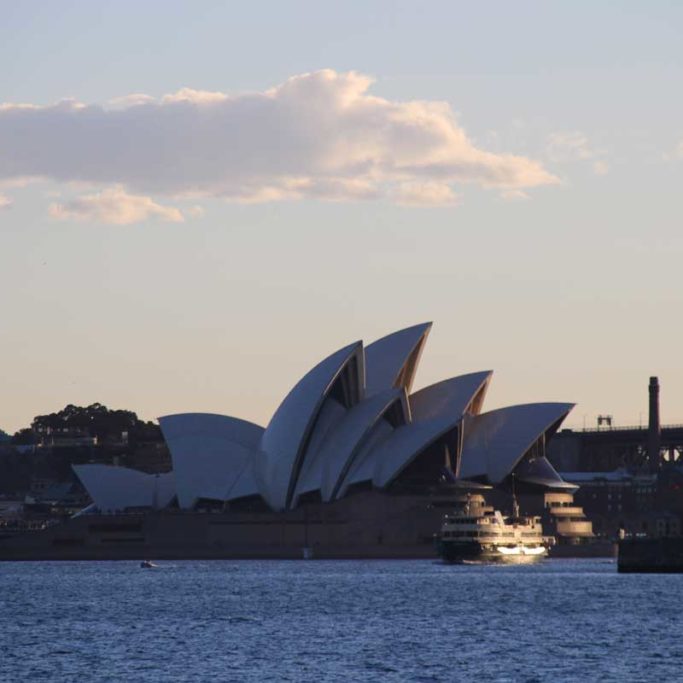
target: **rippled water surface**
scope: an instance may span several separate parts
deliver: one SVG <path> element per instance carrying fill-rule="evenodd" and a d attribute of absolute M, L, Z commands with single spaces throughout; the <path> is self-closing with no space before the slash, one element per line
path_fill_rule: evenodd
<path fill-rule="evenodd" d="M 539 681 L 683 680 L 683 647 L 680 643 L 682 575 L 618 575 L 612 560 L 552 560 L 534 567 L 450 566 L 430 561 L 259 561 L 167 562 L 155 569 L 143 570 L 135 562 L 0 563 L 0 681 L 319 681 L 445 681 L 462 680 Z"/>

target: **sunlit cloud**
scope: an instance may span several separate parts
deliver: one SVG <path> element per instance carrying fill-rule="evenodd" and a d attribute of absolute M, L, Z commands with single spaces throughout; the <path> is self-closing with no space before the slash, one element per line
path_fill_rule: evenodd
<path fill-rule="evenodd" d="M 664 152 L 659 152 L 659 159 L 666 163 L 675 163 L 683 160 L 683 139 L 679 142 L 674 144 L 673 147 Z"/>
<path fill-rule="evenodd" d="M 180 210 L 159 205 L 151 197 L 169 197 L 198 200 L 209 197 L 244 203 L 305 200 L 354 201 L 383 199 L 401 204 L 421 205 L 454 204 L 462 188 L 468 184 L 499 191 L 523 191 L 560 182 L 539 162 L 520 155 L 489 152 L 472 143 L 448 103 L 422 100 L 395 101 L 369 94 L 374 80 L 364 74 L 324 70 L 293 77 L 267 91 L 235 95 L 186 89 L 157 99 L 138 93 L 113 100 L 105 106 L 83 104 L 69 99 L 50 106 L 4 104 L 0 108 L 0 180 L 33 177 L 56 183 L 86 182 L 94 193 L 50 208 L 53 216 L 111 216 L 118 222 L 128 222 L 129 215 L 179 220 Z M 148 204 L 131 209 L 131 196 Z"/>
<path fill-rule="evenodd" d="M 546 155 L 550 161 L 555 163 L 590 162 L 591 169 L 595 175 L 606 175 L 609 171 L 609 166 L 605 158 L 606 150 L 593 148 L 586 135 L 578 131 L 561 131 L 552 133 L 548 136 L 546 144 Z"/>
<path fill-rule="evenodd" d="M 397 204 L 408 206 L 451 206 L 459 203 L 459 197 L 448 184 L 434 182 L 406 182 L 397 186 L 394 194 L 394 198 Z"/>
<path fill-rule="evenodd" d="M 563 162 L 581 160 L 588 160 L 594 158 L 595 153 L 591 148 L 585 135 L 577 131 L 552 132 L 548 137 L 546 148 L 547 154 L 552 161 L 559 162 Z"/>
<path fill-rule="evenodd" d="M 2 210 L 7 209 L 11 207 L 13 203 L 11 199 L 5 195 L 0 193 L 0 210 Z"/>
<path fill-rule="evenodd" d="M 145 104 L 150 104 L 155 102 L 154 98 L 148 95 L 141 93 L 135 93 L 110 99 L 107 103 L 109 109 L 114 108 L 124 109 L 135 106 Z"/>
<path fill-rule="evenodd" d="M 192 218 L 200 218 L 206 213 L 203 207 L 199 205 L 194 205 L 184 210 L 184 214 Z"/>
<path fill-rule="evenodd" d="M 517 189 L 512 189 L 508 190 L 503 190 L 500 194 L 501 198 L 507 201 L 526 201 L 530 199 L 529 194 L 521 190 Z"/>
<path fill-rule="evenodd" d="M 603 160 L 597 160 L 593 162 L 592 168 L 595 175 L 606 175 L 609 171 L 609 166 L 607 162 Z"/>
<path fill-rule="evenodd" d="M 0 190 L 11 190 L 24 188 L 40 180 L 40 178 L 34 177 L 29 177 L 15 176 L 8 178 L 0 178 Z"/>
<path fill-rule="evenodd" d="M 126 193 L 121 187 L 114 187 L 92 194 L 80 196 L 62 203 L 52 203 L 49 207 L 49 212 L 52 217 L 58 220 L 72 220 L 107 223 L 119 225 L 125 225 L 155 219 L 167 222 L 182 222 L 184 218 L 183 214 L 178 208 L 160 205 L 147 196 L 133 195 Z"/>

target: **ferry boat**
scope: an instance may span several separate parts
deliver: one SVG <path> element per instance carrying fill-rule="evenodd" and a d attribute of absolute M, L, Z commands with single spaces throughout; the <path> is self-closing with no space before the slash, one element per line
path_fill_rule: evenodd
<path fill-rule="evenodd" d="M 448 562 L 506 562 L 527 563 L 537 561 L 547 556 L 551 539 L 544 538 L 540 517 L 520 515 L 517 503 L 513 496 L 513 515 L 505 518 L 501 512 L 486 504 L 483 496 L 478 494 L 468 494 L 459 498 L 454 512 L 444 517 L 440 532 L 436 538 L 436 544 L 439 555 Z"/>

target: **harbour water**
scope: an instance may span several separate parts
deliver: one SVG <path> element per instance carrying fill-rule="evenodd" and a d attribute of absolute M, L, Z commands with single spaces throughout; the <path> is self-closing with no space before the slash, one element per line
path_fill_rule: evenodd
<path fill-rule="evenodd" d="M 612 560 L 550 560 L 534 566 L 449 566 L 436 561 L 313 561 L 259 561 L 166 562 L 154 569 L 141 569 L 138 562 L 0 563 L 0 680 L 5 681 L 471 681 L 633 681 L 680 680 L 683 669 L 683 646 L 680 641 L 682 575 L 619 575 Z"/>

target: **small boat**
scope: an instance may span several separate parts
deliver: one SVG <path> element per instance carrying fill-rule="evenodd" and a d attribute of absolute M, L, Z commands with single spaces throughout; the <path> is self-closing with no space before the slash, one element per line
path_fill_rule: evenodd
<path fill-rule="evenodd" d="M 158 567 L 158 565 L 148 560 L 142 560 L 140 564 L 140 568 L 154 568 Z"/>
<path fill-rule="evenodd" d="M 437 551 L 444 560 L 455 563 L 479 562 L 532 563 L 547 556 L 550 539 L 544 538 L 540 517 L 521 516 L 515 499 L 513 497 L 513 515 L 505 518 L 501 512 L 486 504 L 482 495 L 468 494 L 457 499 L 455 511 L 444 517 L 440 533 L 435 537 Z"/>

